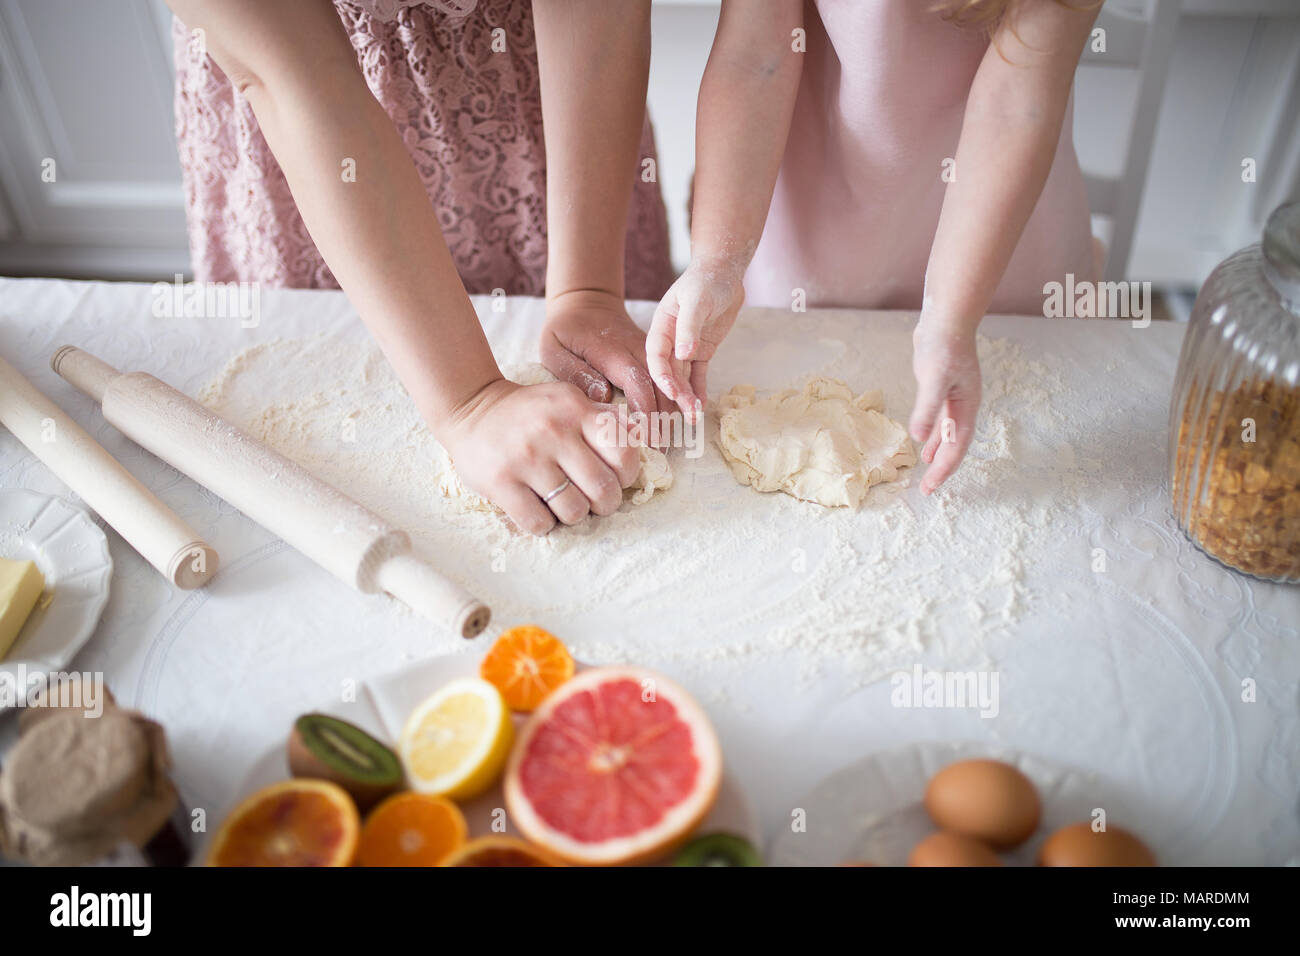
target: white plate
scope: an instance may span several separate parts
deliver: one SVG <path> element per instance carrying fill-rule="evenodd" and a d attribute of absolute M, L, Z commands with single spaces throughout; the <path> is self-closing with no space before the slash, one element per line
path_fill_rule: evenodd
<path fill-rule="evenodd" d="M 806 831 L 783 831 L 773 839 L 768 861 L 774 866 L 834 866 L 853 861 L 885 866 L 905 866 L 910 851 L 920 840 L 936 830 L 925 811 L 922 801 L 927 782 L 938 770 L 958 760 L 983 757 L 1003 760 L 1019 768 L 1036 786 L 1043 805 L 1043 817 L 1037 830 L 1022 846 L 1001 855 L 1008 865 L 1033 865 L 1039 846 L 1048 835 L 1066 824 L 1088 820 L 1095 807 L 1105 809 L 1108 821 L 1123 827 L 1131 816 L 1117 786 L 1104 778 L 1020 752 L 991 748 L 986 744 L 924 743 L 871 755 L 826 777 L 797 805 L 805 811 Z"/>
<path fill-rule="evenodd" d="M 53 592 L 46 608 L 37 608 L 26 622 L 0 668 L 14 679 L 21 664 L 29 675 L 64 670 L 90 638 L 108 600 L 112 567 L 106 536 L 86 511 L 64 499 L 23 489 L 0 490 L 0 556 L 15 560 L 34 560 L 44 577 L 47 593 Z"/>
<path fill-rule="evenodd" d="M 395 746 L 407 715 L 421 702 L 440 687 L 457 678 L 477 675 L 482 653 L 474 652 L 430 658 L 403 669 L 362 682 L 355 702 L 326 704 L 316 709 L 355 724 L 390 746 Z M 725 771 L 716 805 L 697 831 L 701 834 L 724 831 L 745 837 L 755 848 L 763 845 L 756 813 L 732 776 Z M 227 811 L 254 791 L 288 777 L 286 751 L 283 743 L 264 752 L 252 766 L 236 791 L 238 796 Z M 470 838 L 492 834 L 491 824 L 497 811 L 505 807 L 503 789 L 498 783 L 478 797 L 460 805 L 467 821 Z M 206 859 L 206 839 L 194 862 Z M 507 816 L 507 834 L 520 835 Z M 527 718 L 523 715 L 514 715 L 517 725 Z"/>

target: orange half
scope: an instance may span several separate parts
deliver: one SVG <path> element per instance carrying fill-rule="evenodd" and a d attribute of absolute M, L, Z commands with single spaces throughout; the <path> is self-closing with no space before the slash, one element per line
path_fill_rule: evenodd
<path fill-rule="evenodd" d="M 351 865 L 357 849 L 360 829 L 359 813 L 351 797 L 338 784 L 316 779 L 292 779 L 268 786 L 249 796 L 230 813 L 215 836 L 207 860 L 208 865 L 225 867 L 246 866 L 277 867 L 322 866 L 344 867 Z"/>
<path fill-rule="evenodd" d="M 497 687 L 511 710 L 519 712 L 532 712 L 550 693 L 574 676 L 575 664 L 569 651 L 559 639 L 543 629 L 533 626 L 521 626 L 506 631 L 498 638 L 481 663 L 480 676 Z"/>
<path fill-rule="evenodd" d="M 361 832 L 359 852 L 359 864 L 366 867 L 421 867 L 436 866 L 466 841 L 468 831 L 465 819 L 454 803 L 442 797 L 416 792 L 405 792 L 389 797 L 373 810 L 367 818 Z"/>

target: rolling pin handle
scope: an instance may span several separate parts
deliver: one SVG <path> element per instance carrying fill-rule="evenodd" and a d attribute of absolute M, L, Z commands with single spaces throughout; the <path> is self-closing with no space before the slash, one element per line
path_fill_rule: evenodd
<path fill-rule="evenodd" d="M 51 358 L 51 368 L 57 374 L 97 401 L 102 402 L 107 388 L 111 381 L 119 376 L 120 372 L 98 358 L 71 345 L 65 345 L 57 350 Z"/>
<path fill-rule="evenodd" d="M 216 572 L 219 562 L 218 552 L 203 540 L 197 540 L 177 550 L 169 564 L 167 570 L 167 576 L 175 586 L 184 590 L 192 590 L 206 585 Z"/>
<path fill-rule="evenodd" d="M 490 618 L 490 611 L 488 607 L 458 586 L 449 581 L 420 559 L 410 554 L 399 554 L 388 558 L 377 570 L 375 580 L 381 589 L 427 618 L 448 627 L 466 639 L 477 637 L 486 628 Z"/>

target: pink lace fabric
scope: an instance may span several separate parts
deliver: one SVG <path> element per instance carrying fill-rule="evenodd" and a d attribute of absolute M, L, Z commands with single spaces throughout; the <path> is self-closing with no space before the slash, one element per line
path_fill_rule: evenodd
<path fill-rule="evenodd" d="M 543 294 L 546 264 L 545 150 L 533 24 L 529 0 L 449 0 L 427 4 L 408 0 L 335 1 L 370 89 L 391 117 L 420 175 L 462 279 L 470 293 Z M 194 277 L 207 281 L 253 281 L 280 287 L 335 288 L 339 286 L 316 248 L 296 208 L 284 176 L 259 129 L 252 110 L 211 58 L 197 53 L 183 24 L 174 22 L 176 83 L 175 122 L 187 204 L 187 219 Z M 666 218 L 658 183 L 644 183 L 638 175 L 629 212 L 625 264 L 626 296 L 636 299 L 659 299 L 673 279 Z M 656 157 L 653 132 L 647 117 L 640 148 L 642 157 Z M 493 52 L 493 38 L 505 40 L 505 52 Z"/>

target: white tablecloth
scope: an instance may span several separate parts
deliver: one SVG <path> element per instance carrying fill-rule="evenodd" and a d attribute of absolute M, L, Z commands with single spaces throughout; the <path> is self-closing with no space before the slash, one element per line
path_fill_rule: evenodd
<path fill-rule="evenodd" d="M 772 834 L 787 826 L 802 797 L 824 776 L 868 754 L 921 741 L 968 741 L 1022 751 L 1093 775 L 1100 806 L 1113 807 L 1171 863 L 1280 863 L 1300 855 L 1297 795 L 1300 790 L 1300 589 L 1259 582 L 1226 570 L 1194 549 L 1172 523 L 1165 479 L 1168 400 L 1182 327 L 992 316 L 985 323 L 986 414 L 969 468 L 943 499 L 922 499 L 914 487 L 849 516 L 731 484 L 712 445 L 699 461 L 676 460 L 677 485 L 643 512 L 654 521 L 609 525 L 590 540 L 616 555 L 652 548 L 664 575 L 599 606 L 537 615 L 591 660 L 632 658 L 671 674 L 696 693 L 715 718 L 730 765 Z M 386 598 L 358 596 L 204 490 L 120 437 L 90 400 L 48 371 L 48 358 L 61 343 L 80 345 L 124 370 L 145 369 L 193 395 L 249 344 L 325 336 L 364 342 L 364 331 L 341 293 L 263 291 L 256 329 L 229 318 L 156 318 L 148 285 L 0 279 L 0 350 L 218 548 L 224 569 L 203 592 L 175 592 L 113 532 L 114 593 L 76 668 L 102 671 L 119 698 L 164 722 L 175 754 L 178 782 L 188 803 L 219 816 L 251 762 L 282 739 L 294 715 L 338 699 L 352 683 L 432 654 L 477 652 L 429 630 Z M 907 335 L 914 315 L 817 311 L 798 315 L 750 310 L 744 313 L 711 376 L 712 394 L 744 380 L 769 389 L 820 372 L 885 390 L 890 414 L 905 421 L 913 393 Z M 893 635 L 876 663 L 888 673 L 914 665 L 997 673 L 1001 698 L 995 718 L 967 709 L 892 706 L 891 688 L 850 646 L 854 623 Z M 508 580 L 488 576 L 489 546 L 452 522 L 432 549 L 501 611 L 492 630 L 528 619 L 529 594 L 572 586 L 538 566 Z M 750 529 L 768 520 L 781 530 L 781 552 L 719 550 L 714 564 L 675 519 L 691 495 Z M 516 298 L 503 313 L 476 302 L 497 351 L 527 358 L 542 318 L 540 302 Z M 0 431 L 0 486 L 69 492 L 7 432 Z M 801 664 L 800 638 L 764 639 L 785 625 L 803 627 L 817 666 Z M 788 565 L 795 552 L 821 570 L 803 578 Z M 646 322 L 652 308 L 636 302 L 633 316 Z M 1243 700 L 1243 681 L 1254 681 L 1254 701 Z"/>

